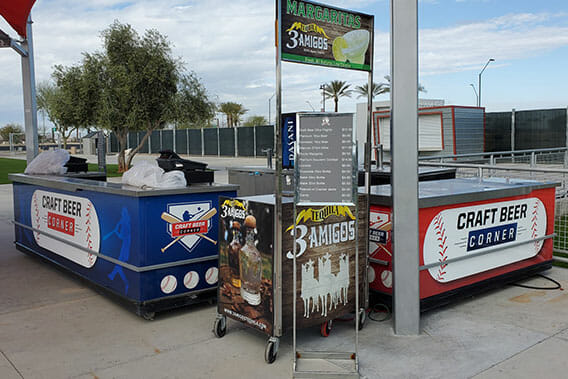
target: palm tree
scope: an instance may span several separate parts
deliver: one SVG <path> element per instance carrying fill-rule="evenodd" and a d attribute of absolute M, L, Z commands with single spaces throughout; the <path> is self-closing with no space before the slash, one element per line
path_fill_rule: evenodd
<path fill-rule="evenodd" d="M 324 93 L 325 99 L 333 99 L 335 104 L 335 112 L 338 112 L 338 102 L 340 97 L 350 97 L 352 92 L 349 88 L 351 85 L 344 81 L 335 80 L 330 82 L 329 84 L 325 84 L 323 89 Z"/>
<path fill-rule="evenodd" d="M 388 84 L 386 83 L 378 83 L 373 82 L 372 85 L 372 98 L 373 98 L 383 93 L 389 92 L 390 88 Z M 368 95 L 368 83 L 367 83 L 362 86 L 356 86 L 355 90 L 354 91 L 358 94 L 358 98 L 363 97 L 367 97 Z"/>
<path fill-rule="evenodd" d="M 237 126 L 240 122 L 240 117 L 245 114 L 248 110 L 243 107 L 242 104 L 231 102 L 227 102 L 219 104 L 219 111 L 225 114 L 227 118 L 227 127 L 233 127 Z"/>

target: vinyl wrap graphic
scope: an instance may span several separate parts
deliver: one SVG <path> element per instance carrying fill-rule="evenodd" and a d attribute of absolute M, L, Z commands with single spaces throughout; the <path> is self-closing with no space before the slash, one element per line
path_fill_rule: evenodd
<path fill-rule="evenodd" d="M 545 236 L 547 224 L 547 214 L 544 204 L 536 197 L 523 199 L 450 209 L 439 212 L 432 220 L 429 225 L 425 236 L 423 250 L 425 265 L 438 262 L 442 264 L 427 270 L 432 278 L 438 282 L 444 283 L 536 256 L 539 252 L 543 245 L 543 241 L 529 242 L 534 239 Z M 498 248 L 502 250 L 460 261 L 449 263 L 443 263 L 449 260 Z M 508 248 L 512 244 L 516 245 Z"/>
<path fill-rule="evenodd" d="M 33 193 L 31 207 L 31 220 L 33 228 L 43 231 L 48 234 L 33 232 L 36 243 L 40 246 L 56 253 L 86 268 L 91 268 L 97 260 L 96 256 L 66 243 L 50 237 L 52 235 L 95 252 L 99 252 L 100 240 L 99 222 L 96 210 L 89 199 L 41 190 L 37 190 Z"/>
<path fill-rule="evenodd" d="M 130 301 L 141 302 L 176 296 L 193 296 L 191 292 L 209 290 L 213 293 L 217 284 L 213 271 L 208 283 L 205 279 L 207 270 L 218 265 L 216 239 L 218 232 L 217 212 L 219 195 L 235 196 L 235 191 L 224 191 L 156 196 L 128 196 L 91 190 L 89 186 L 81 190 L 69 190 L 49 187 L 53 181 L 36 178 L 41 185 L 22 183 L 15 180 L 13 184 L 15 229 L 15 240 L 18 248 L 42 257 L 105 289 Z M 200 239 L 190 251 L 186 245 L 168 232 L 168 222 L 161 217 L 169 205 L 188 204 L 187 210 L 195 217 L 184 217 L 184 213 L 176 214 L 176 218 L 201 219 L 198 207 L 210 214 L 207 233 L 201 234 L 209 239 L 192 235 Z M 174 276 L 176 283 L 175 289 L 169 282 L 164 288 L 171 293 L 165 293 L 161 287 L 161 280 L 168 275 Z M 135 270 L 154 265 L 165 266 L 145 271 Z M 193 276 L 184 281 L 187 272 L 194 272 Z M 102 256 L 91 255 L 87 249 L 96 252 Z M 197 262 L 183 263 L 190 259 L 196 258 Z M 34 232 L 27 227 L 38 229 L 41 233 Z M 160 251 L 173 242 L 165 252 Z"/>

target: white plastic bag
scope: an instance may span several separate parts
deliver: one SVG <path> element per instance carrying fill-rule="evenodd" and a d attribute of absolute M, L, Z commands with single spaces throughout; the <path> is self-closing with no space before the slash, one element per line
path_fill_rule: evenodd
<path fill-rule="evenodd" d="M 139 161 L 133 165 L 133 167 L 124 173 L 122 177 L 122 183 L 133 186 L 142 188 L 146 187 L 157 188 L 183 188 L 187 185 L 183 172 L 179 171 L 173 171 L 165 173 L 163 169 L 158 166 L 156 162 L 146 161 Z"/>
<path fill-rule="evenodd" d="M 70 160 L 70 155 L 66 150 L 58 149 L 59 150 L 48 151 L 44 151 L 34 158 L 26 168 L 24 172 L 26 174 L 30 174 L 35 175 L 39 174 L 48 175 L 61 175 L 67 173 L 67 167 L 63 167 Z"/>
<path fill-rule="evenodd" d="M 179 170 L 172 170 L 172 171 L 164 173 L 161 180 L 159 184 L 159 188 L 175 188 L 186 187 L 187 184 L 185 176 L 183 172 Z"/>

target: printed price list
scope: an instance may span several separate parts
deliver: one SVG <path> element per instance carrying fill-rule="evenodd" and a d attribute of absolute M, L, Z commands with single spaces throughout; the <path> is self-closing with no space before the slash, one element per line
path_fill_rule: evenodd
<path fill-rule="evenodd" d="M 349 114 L 336 116 L 326 115 L 311 115 L 301 116 L 298 129 L 299 137 L 298 182 L 298 202 L 303 203 L 353 203 L 353 195 L 353 116 Z"/>

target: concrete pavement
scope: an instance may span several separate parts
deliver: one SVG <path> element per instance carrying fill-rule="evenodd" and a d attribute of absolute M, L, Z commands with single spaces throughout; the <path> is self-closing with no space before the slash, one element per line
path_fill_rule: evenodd
<path fill-rule="evenodd" d="M 277 361 L 269 366 L 263 359 L 266 336 L 230 320 L 227 335 L 219 340 L 211 333 L 216 307 L 206 303 L 156 315 L 155 321 L 145 321 L 71 275 L 38 258 L 19 253 L 13 245 L 12 204 L 12 185 L 0 185 L 0 336 L 0 378 L 267 378 L 291 378 L 292 370 L 291 334 L 282 337 Z M 360 335 L 360 374 L 367 378 L 532 378 L 538 376 L 550 378 L 565 378 L 568 367 L 568 293 L 561 290 L 535 290 L 509 286 L 422 314 L 421 334 L 412 338 L 393 335 L 392 320 L 377 322 L 368 320 Z M 352 350 L 353 323 L 337 321 L 329 338 L 321 338 L 317 329 L 300 330 L 298 347 L 313 350 Z M 554 267 L 545 274 L 568 286 L 568 270 Z M 252 165 L 256 162 L 247 163 L 229 158 L 229 163 L 211 160 L 210 167 L 225 164 Z M 525 283 L 545 287 L 551 283 L 535 277 Z M 259 159 L 257 165 L 263 165 L 265 161 Z"/>

